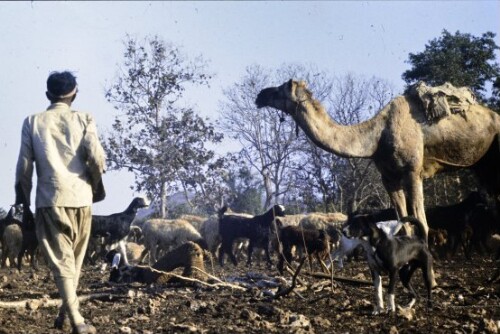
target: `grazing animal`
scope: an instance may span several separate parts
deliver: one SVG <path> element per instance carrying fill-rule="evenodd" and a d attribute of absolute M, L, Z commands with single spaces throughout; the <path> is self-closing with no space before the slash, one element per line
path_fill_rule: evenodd
<path fill-rule="evenodd" d="M 198 244 L 188 241 L 175 249 L 167 253 L 156 262 L 152 267 L 146 266 L 130 266 L 120 263 L 120 254 L 118 253 L 114 256 L 110 274 L 109 281 L 118 283 L 122 282 L 125 283 L 138 282 L 147 284 L 156 283 L 169 283 L 175 280 L 168 272 L 180 267 L 184 268 L 182 276 L 196 278 L 202 280 L 206 279 L 204 274 L 205 270 L 204 266 L 203 257 L 204 252 Z"/>
<path fill-rule="evenodd" d="M 284 261 L 288 264 L 292 264 L 292 251 L 293 247 L 300 250 L 308 255 L 311 272 L 312 270 L 312 256 L 314 255 L 319 263 L 321 264 L 324 271 L 328 271 L 323 261 L 324 258 L 327 257 L 330 251 L 330 242 L 328 234 L 325 230 L 310 229 L 306 229 L 296 226 L 283 226 L 283 224 L 277 217 L 276 222 L 278 229 L 278 235 L 279 241 L 282 245 L 282 250 L 283 254 L 279 256 L 278 267 L 279 272 L 283 274 Z"/>
<path fill-rule="evenodd" d="M 11 267 L 16 267 L 16 261 L 20 261 L 19 256 L 21 252 L 23 239 L 22 232 L 20 224 L 13 223 L 6 226 L 3 233 L 2 238 L 2 259 L 1 264 L 2 268 L 6 268 L 6 261 L 8 257 L 10 266 Z M 17 263 L 17 268 L 21 267 L 19 263 Z"/>
<path fill-rule="evenodd" d="M 122 256 L 128 264 L 123 238 L 124 240 L 130 231 L 130 226 L 136 215 L 138 209 L 143 208 L 148 206 L 144 198 L 140 197 L 135 197 L 124 212 L 107 215 L 92 215 L 91 240 L 92 238 L 94 243 L 98 238 L 104 238 L 104 246 L 113 247 L 111 246 L 117 242 Z"/>
<path fill-rule="evenodd" d="M 430 228 L 428 235 L 428 243 L 429 249 L 434 258 L 443 258 L 447 249 L 448 238 L 448 234 L 446 230 L 440 228 L 436 229 Z"/>
<path fill-rule="evenodd" d="M 18 256 L 18 268 L 20 272 L 22 265 L 22 260 L 25 254 L 30 257 L 30 263 L 32 268 L 36 269 L 37 265 L 37 259 L 38 239 L 36 233 L 35 220 L 33 214 L 28 206 L 24 205 L 22 219 L 21 224 L 22 238 L 22 242 L 21 249 Z"/>
<path fill-rule="evenodd" d="M 162 219 L 149 219 L 144 224 L 142 230 L 145 248 L 140 260 L 141 264 L 148 253 L 150 254 L 149 263 L 152 264 L 156 262 L 158 251 L 161 250 L 167 251 L 168 249 L 177 247 L 189 241 L 199 244 L 203 249 L 207 249 L 207 244 L 199 232 L 187 221 L 179 219 L 172 220 Z"/>
<path fill-rule="evenodd" d="M 399 276 L 404 287 L 409 291 L 412 299 L 407 307 L 412 307 L 416 300 L 417 294 L 410 282 L 412 275 L 416 269 L 421 268 L 427 292 L 427 306 L 432 307 L 431 291 L 432 287 L 432 256 L 428 248 L 424 226 L 418 219 L 411 217 L 404 217 L 400 222 L 408 222 L 415 226 L 415 235 L 411 236 L 392 236 L 377 226 L 377 224 L 370 223 L 363 237 L 368 238 L 369 247 L 365 247 L 368 263 L 372 276 L 375 289 L 376 302 L 374 308 L 374 314 L 379 314 L 383 309 L 383 305 L 381 275 L 385 273 L 389 274 L 388 299 L 388 310 L 393 312 L 396 310 L 395 303 L 395 288 L 397 276 Z M 348 232 L 349 228 L 344 231 Z"/>
<path fill-rule="evenodd" d="M 220 215 L 219 224 L 219 233 L 221 237 L 221 246 L 219 249 L 219 263 L 223 268 L 224 262 L 224 253 L 228 255 L 234 265 L 237 266 L 237 260 L 232 251 L 233 243 L 236 239 L 244 238 L 249 240 L 247 255 L 247 265 L 251 266 L 253 247 L 259 247 L 264 248 L 268 265 L 272 264 L 269 252 L 269 241 L 270 233 L 275 217 L 281 217 L 285 215 L 285 208 L 281 205 L 275 205 L 263 214 L 251 217 L 246 217 L 230 214 L 224 214 Z"/>
<path fill-rule="evenodd" d="M 180 219 L 188 221 L 189 223 L 199 231 L 200 231 L 201 225 L 201 224 L 208 218 L 195 215 L 187 214 L 183 214 L 178 218 Z"/>
<path fill-rule="evenodd" d="M 430 227 L 434 229 L 445 229 L 447 232 L 448 248 L 452 255 L 456 254 L 458 247 L 466 245 L 463 232 L 466 228 L 467 222 L 467 218 L 477 205 L 484 203 L 485 199 L 479 192 L 473 191 L 461 202 L 447 206 L 439 206 L 431 207 L 426 209 L 427 220 Z M 466 248 L 464 246 L 464 252 L 467 256 Z"/>
<path fill-rule="evenodd" d="M 200 233 L 205 241 L 207 245 L 207 250 L 211 253 L 213 258 L 215 258 L 216 252 L 220 244 L 219 225 L 219 218 L 215 216 L 210 217 L 203 222 L 200 227 Z"/>
<path fill-rule="evenodd" d="M 139 244 L 130 241 L 125 244 L 128 261 L 131 263 L 139 263 L 143 252 L 145 248 L 144 245 Z M 111 264 L 115 254 L 120 254 L 120 266 L 126 265 L 125 261 L 121 256 L 121 254 L 117 248 L 111 250 L 105 255 L 105 259 L 107 263 Z"/>
<path fill-rule="evenodd" d="M 316 100 L 304 81 L 289 80 L 280 86 L 266 88 L 260 91 L 255 101 L 257 108 L 270 107 L 280 110 L 292 117 L 296 123 L 314 143 L 324 150 L 343 157 L 355 157 L 372 159 L 381 175 L 383 184 L 400 218 L 411 214 L 422 222 L 426 239 L 428 229 L 424 203 L 423 180 L 429 178 L 442 171 L 459 168 L 473 168 L 484 186 L 490 191 L 498 195 L 500 191 L 500 176 L 498 172 L 500 164 L 500 115 L 488 108 L 477 104 L 471 91 L 466 88 L 456 88 L 448 84 L 433 88 L 421 82 L 407 90 L 404 95 L 396 97 L 391 101 L 371 119 L 359 124 L 344 126 L 332 120 L 324 106 Z M 435 110 L 433 106 L 447 106 L 444 110 Z M 429 94 L 419 94 L 423 89 Z"/>
<path fill-rule="evenodd" d="M 21 271 L 23 258 L 26 253 L 30 257 L 30 261 L 32 268 L 36 268 L 36 252 L 38 245 L 38 240 L 36 236 L 34 217 L 29 207 L 25 206 L 23 210 L 22 221 L 19 220 L 14 217 L 15 207 L 12 207 L 5 218 L 0 221 L 0 239 L 2 243 L 2 266 L 5 266 L 6 258 L 9 258 L 10 265 L 14 267 L 15 261 L 11 260 L 13 255 L 17 258 L 17 267 L 19 271 Z"/>
<path fill-rule="evenodd" d="M 489 243 L 493 234 L 500 231 L 498 216 L 492 208 L 485 204 L 482 203 L 475 206 L 469 213 L 466 219 L 466 226 L 471 230 L 470 237 L 467 244 L 467 250 L 466 254 L 469 259 L 474 249 L 481 254 L 487 253 L 491 253 L 492 249 L 490 248 Z"/>

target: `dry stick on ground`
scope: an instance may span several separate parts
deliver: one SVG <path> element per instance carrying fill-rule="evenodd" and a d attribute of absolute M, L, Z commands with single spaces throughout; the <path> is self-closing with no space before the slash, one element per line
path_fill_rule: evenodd
<path fill-rule="evenodd" d="M 305 263 L 306 257 L 303 257 L 293 276 L 292 281 L 292 283 L 290 287 L 280 291 L 278 291 L 274 297 L 276 299 L 277 299 L 283 296 L 287 295 L 291 292 L 292 292 L 296 285 L 297 277 L 304 263 Z"/>
<path fill-rule="evenodd" d="M 53 307 L 60 306 L 63 300 L 59 299 L 55 299 L 41 298 L 39 299 L 32 299 L 17 301 L 4 302 L 0 301 L 0 308 L 17 308 L 15 309 L 24 308 L 35 310 L 41 307 Z M 103 299 L 107 298 L 111 299 L 120 296 L 113 293 L 97 293 L 95 294 L 85 295 L 78 297 L 79 302 L 88 301 L 86 300 Z M 123 295 L 124 297 L 127 295 Z"/>
<path fill-rule="evenodd" d="M 372 286 L 373 282 L 370 281 L 357 279 L 338 276 L 330 275 L 323 273 L 310 273 L 312 274 L 307 274 L 309 275 L 316 278 L 325 278 L 345 283 L 349 283 L 355 285 L 359 285 L 363 286 L 367 285 Z"/>

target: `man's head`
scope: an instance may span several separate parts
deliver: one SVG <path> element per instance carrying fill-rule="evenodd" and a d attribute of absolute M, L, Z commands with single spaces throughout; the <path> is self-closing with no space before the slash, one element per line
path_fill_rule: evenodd
<path fill-rule="evenodd" d="M 60 102 L 64 102 L 70 104 L 75 99 L 77 91 L 77 86 L 76 77 L 72 73 L 68 71 L 62 72 L 52 72 L 49 76 L 47 80 L 47 90 L 46 95 L 49 100 L 53 103 Z"/>

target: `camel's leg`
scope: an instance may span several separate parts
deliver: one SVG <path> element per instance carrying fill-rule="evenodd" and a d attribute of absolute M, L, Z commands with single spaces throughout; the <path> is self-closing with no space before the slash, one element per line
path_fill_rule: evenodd
<path fill-rule="evenodd" d="M 429 229 L 427 223 L 425 212 L 424 204 L 423 183 L 422 179 L 417 172 L 412 172 L 409 176 L 409 180 L 407 181 L 408 191 L 408 202 L 410 209 L 410 213 L 422 222 L 426 239 L 427 239 Z"/>
<path fill-rule="evenodd" d="M 422 179 L 417 172 L 412 172 L 409 176 L 408 184 L 408 188 L 409 204 L 413 215 L 422 222 L 424 228 L 425 238 L 428 239 L 428 230 L 429 230 L 426 218 L 424 206 L 423 183 Z M 436 287 L 437 283 L 435 279 L 435 275 L 433 267 L 430 274 L 432 280 L 431 285 L 432 287 Z"/>
<path fill-rule="evenodd" d="M 390 198 L 392 204 L 395 208 L 397 212 L 398 218 L 406 217 L 408 213 L 407 212 L 406 200 L 404 192 L 399 182 L 395 182 L 385 177 L 382 177 L 382 181 L 385 188 Z"/>

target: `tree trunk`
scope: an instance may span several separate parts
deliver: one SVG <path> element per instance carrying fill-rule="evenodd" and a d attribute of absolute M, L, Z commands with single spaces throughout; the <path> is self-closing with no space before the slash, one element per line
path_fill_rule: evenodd
<path fill-rule="evenodd" d="M 167 212 L 167 203 L 166 188 L 166 184 L 164 181 L 161 186 L 160 199 L 160 212 L 161 218 L 166 218 Z"/>

